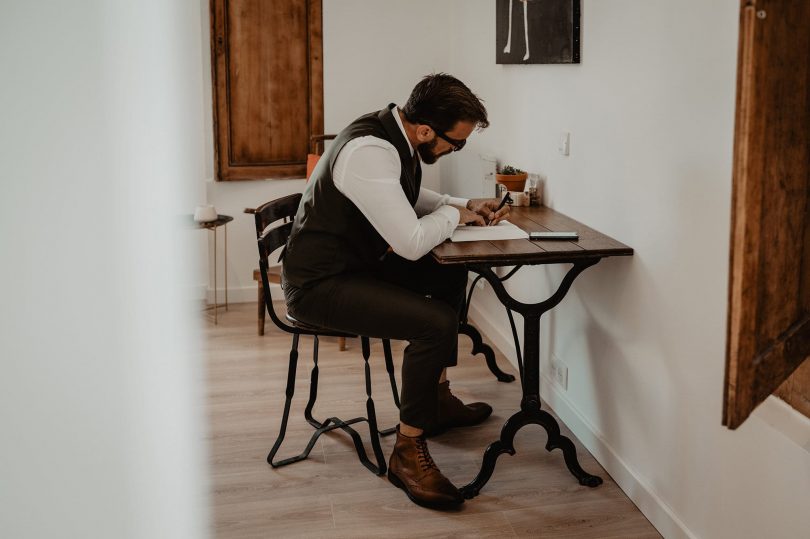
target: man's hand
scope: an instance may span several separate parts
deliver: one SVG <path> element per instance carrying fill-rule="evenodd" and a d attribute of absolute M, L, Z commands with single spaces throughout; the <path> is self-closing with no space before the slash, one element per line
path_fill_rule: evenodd
<path fill-rule="evenodd" d="M 480 214 L 463 207 L 459 206 L 452 206 L 459 211 L 459 224 L 464 224 L 478 226 L 486 226 L 486 222 L 484 218 Z"/>
<path fill-rule="evenodd" d="M 483 217 L 487 225 L 494 225 L 506 218 L 511 208 L 509 205 L 504 205 L 500 210 L 496 211 L 502 200 L 495 198 L 489 199 L 470 199 L 467 204 L 467 208 L 472 211 Z"/>

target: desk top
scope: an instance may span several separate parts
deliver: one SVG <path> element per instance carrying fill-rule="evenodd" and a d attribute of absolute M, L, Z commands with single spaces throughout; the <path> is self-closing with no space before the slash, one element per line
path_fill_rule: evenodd
<path fill-rule="evenodd" d="M 581 223 L 545 206 L 538 207 L 512 207 L 508 220 L 527 232 L 538 231 L 576 231 L 580 238 L 574 242 L 554 240 L 532 241 L 527 239 L 465 242 L 452 243 L 448 240 L 432 249 L 432 255 L 440 264 L 483 263 L 493 266 L 573 262 L 578 259 L 633 255 L 633 249 Z"/>

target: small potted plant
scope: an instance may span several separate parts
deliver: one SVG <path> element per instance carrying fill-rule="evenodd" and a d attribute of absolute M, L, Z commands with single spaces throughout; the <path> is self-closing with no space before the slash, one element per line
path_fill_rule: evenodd
<path fill-rule="evenodd" d="M 502 168 L 500 173 L 496 173 L 496 182 L 505 186 L 508 191 L 515 191 L 520 192 L 524 190 L 528 174 L 524 171 L 511 165 L 507 165 Z"/>

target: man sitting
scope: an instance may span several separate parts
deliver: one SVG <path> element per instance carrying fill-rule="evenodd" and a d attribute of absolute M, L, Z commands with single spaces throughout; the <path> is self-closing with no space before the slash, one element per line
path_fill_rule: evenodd
<path fill-rule="evenodd" d="M 421 188 L 421 163 L 434 164 L 439 157 L 462 149 L 473 130 L 489 126 L 485 106 L 462 82 L 444 73 L 426 76 L 416 85 L 403 109 L 393 105 L 362 116 L 343 129 L 319 161 L 303 195 L 284 254 L 283 287 L 289 312 L 303 322 L 348 333 L 408 341 L 403 360 L 400 422 L 388 472 L 389 480 L 417 503 L 429 506 L 451 506 L 464 502 L 457 488 L 440 472 L 429 453 L 425 437 L 451 428 L 480 424 L 493 410 L 485 403 L 464 404 L 450 392 L 445 368 L 456 364 L 459 318 L 464 305 L 467 274 L 465 267 L 437 265 L 429 255 L 432 248 L 449 238 L 458 224 L 493 225 L 509 212 L 508 206 L 497 211 L 498 199 L 459 199 Z"/>

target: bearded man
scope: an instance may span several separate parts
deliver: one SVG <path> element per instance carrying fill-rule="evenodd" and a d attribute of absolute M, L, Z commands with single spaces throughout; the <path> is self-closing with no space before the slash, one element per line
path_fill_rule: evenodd
<path fill-rule="evenodd" d="M 464 267 L 439 265 L 429 256 L 432 248 L 449 238 L 458 224 L 486 225 L 498 223 L 509 211 L 508 205 L 498 210 L 499 199 L 458 199 L 421 188 L 421 163 L 432 164 L 445 155 L 461 150 L 474 130 L 488 127 L 487 112 L 480 99 L 462 82 L 448 74 L 434 74 L 421 79 L 402 108 L 392 105 L 361 117 L 343 129 L 318 162 L 302 198 L 284 254 L 283 287 L 289 313 L 302 322 L 339 331 L 372 337 L 409 341 L 403 356 L 400 418 L 395 446 L 389 462 L 388 479 L 416 503 L 432 507 L 454 506 L 464 502 L 457 488 L 443 475 L 429 454 L 426 437 L 451 428 L 480 424 L 493 410 L 485 403 L 464 404 L 450 392 L 445 368 L 456 365 L 459 322 L 465 299 L 467 272 Z"/>

